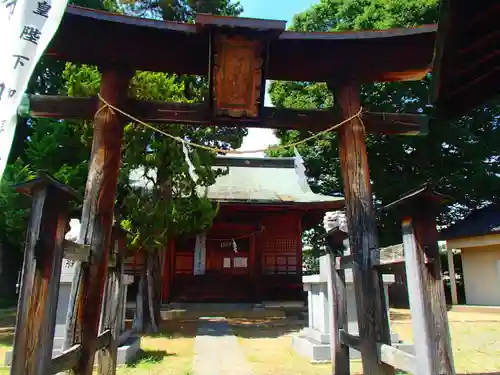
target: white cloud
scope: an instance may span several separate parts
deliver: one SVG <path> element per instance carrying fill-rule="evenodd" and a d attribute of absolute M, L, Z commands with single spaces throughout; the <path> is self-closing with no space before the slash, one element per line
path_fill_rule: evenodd
<path fill-rule="evenodd" d="M 237 150 L 244 151 L 249 151 L 253 150 L 264 149 L 271 145 L 279 144 L 278 138 L 274 134 L 274 129 L 258 128 L 250 128 L 248 131 L 248 135 L 243 139 L 242 146 Z M 257 153 L 248 153 L 236 155 L 242 157 L 265 157 L 264 152 Z M 272 105 L 268 91 L 269 83 L 268 80 L 266 83 L 265 106 L 272 106 Z"/>

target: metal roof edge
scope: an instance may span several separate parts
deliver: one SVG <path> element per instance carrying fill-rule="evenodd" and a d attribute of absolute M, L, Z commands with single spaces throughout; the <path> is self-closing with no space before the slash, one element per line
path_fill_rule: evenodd
<path fill-rule="evenodd" d="M 259 168 L 257 167 L 266 168 L 294 168 L 294 157 L 282 157 L 278 158 L 268 157 L 261 158 L 257 157 L 240 157 L 218 156 L 214 164 L 215 167 L 250 167 Z"/>
<path fill-rule="evenodd" d="M 141 27 L 147 27 L 166 30 L 190 33 L 196 33 L 198 32 L 195 24 L 191 24 L 182 22 L 159 20 L 144 18 L 117 13 L 99 10 L 69 4 L 66 9 L 66 14 L 91 18 L 101 21 L 118 23 L 131 25 Z"/>

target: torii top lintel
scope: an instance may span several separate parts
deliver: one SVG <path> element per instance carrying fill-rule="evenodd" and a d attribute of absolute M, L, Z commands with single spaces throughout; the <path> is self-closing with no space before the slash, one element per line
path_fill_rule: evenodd
<path fill-rule="evenodd" d="M 344 75 L 347 69 L 360 82 L 413 80 L 420 79 L 427 73 L 432 62 L 436 25 L 429 25 L 420 27 L 377 31 L 306 33 L 284 31 L 286 22 L 282 21 L 216 16 L 202 14 L 197 16 L 194 24 L 147 19 L 94 10 L 70 5 L 67 9 L 59 29 L 46 53 L 64 61 L 100 65 L 120 65 L 138 70 L 209 76 L 211 35 L 214 31 L 252 34 L 258 38 L 267 40 L 263 79 L 326 82 Z"/>

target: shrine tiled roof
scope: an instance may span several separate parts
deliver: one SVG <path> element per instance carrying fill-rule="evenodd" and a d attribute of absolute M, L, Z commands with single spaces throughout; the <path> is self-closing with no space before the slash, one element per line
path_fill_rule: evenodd
<path fill-rule="evenodd" d="M 226 203 L 283 205 L 288 206 L 300 206 L 304 208 L 323 208 L 331 210 L 342 209 L 344 205 L 344 198 L 339 196 L 333 196 L 314 193 L 309 186 L 305 177 L 295 165 L 295 158 L 251 158 L 219 156 L 213 168 L 221 169 L 228 168 L 228 174 L 218 177 L 214 185 L 208 187 L 207 197 L 211 200 Z M 147 187 L 147 181 L 142 175 L 143 171 L 137 170 L 131 173 L 130 177 L 132 184 L 138 187 Z M 199 194 L 204 196 L 206 187 L 199 187 Z"/>
<path fill-rule="evenodd" d="M 440 240 L 449 240 L 459 238 L 472 237 L 500 233 L 500 205 L 493 204 L 480 209 L 474 210 L 463 219 L 459 221 L 447 228 L 441 231 L 440 236 Z"/>
<path fill-rule="evenodd" d="M 230 172 L 226 175 L 218 177 L 216 183 L 208 188 L 208 197 L 213 200 L 225 202 L 289 204 L 305 204 L 326 203 L 334 208 L 342 208 L 344 204 L 343 197 L 318 194 L 314 193 L 309 186 L 304 175 L 296 168 L 294 158 L 252 158 L 230 157 L 219 157 L 214 168 L 222 168 L 227 167 Z"/>

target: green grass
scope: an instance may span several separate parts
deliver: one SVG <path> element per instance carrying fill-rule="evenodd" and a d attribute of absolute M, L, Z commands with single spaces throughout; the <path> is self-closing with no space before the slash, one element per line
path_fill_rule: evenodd
<path fill-rule="evenodd" d="M 192 321 L 173 321 L 164 323 L 160 334 L 143 336 L 141 340 L 141 351 L 138 359 L 132 364 L 128 366 L 122 366 L 118 368 L 117 373 L 119 375 L 192 375 L 192 363 L 194 352 L 194 340 L 196 329 L 196 322 Z M 0 309 L 0 363 L 3 364 L 6 352 L 12 349 L 13 336 L 16 313 L 14 309 Z M 0 366 L 0 375 L 9 374 L 9 368 L 4 366 Z"/>
<path fill-rule="evenodd" d="M 229 319 L 229 323 L 254 371 L 254 375 L 331 375 L 332 371 L 330 364 L 311 365 L 306 358 L 298 356 L 291 347 L 291 334 L 299 330 L 300 326 L 285 319 Z M 449 316 L 455 365 L 457 374 L 491 375 L 500 373 L 500 315 L 472 314 L 450 312 Z M 134 365 L 118 367 L 117 375 L 192 375 L 192 365 L 194 353 L 194 339 L 196 332 L 197 321 L 178 321 L 163 322 L 161 334 L 143 336 L 141 346 L 142 352 Z M 0 361 L 3 362 L 5 354 L 11 347 L 13 336 L 13 327 L 15 319 L 15 309 L 0 310 Z M 413 342 L 410 316 L 407 311 L 392 311 L 392 328 L 407 342 Z M 362 374 L 361 361 L 351 361 L 351 375 Z M 0 367 L 0 375 L 9 374 L 9 368 Z M 406 375 L 403 371 L 397 375 Z"/>

